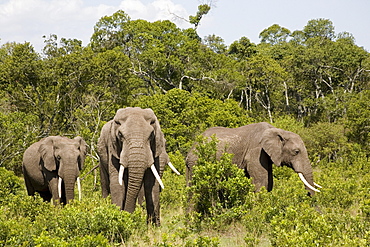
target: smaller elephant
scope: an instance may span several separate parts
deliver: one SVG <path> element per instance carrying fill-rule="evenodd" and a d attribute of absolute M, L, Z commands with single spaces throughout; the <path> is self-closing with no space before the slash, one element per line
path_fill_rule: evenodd
<path fill-rule="evenodd" d="M 223 151 L 234 154 L 232 162 L 245 171 L 246 177 L 251 178 L 257 192 L 264 186 L 270 192 L 273 187 L 272 163 L 278 166 L 287 166 L 293 169 L 299 176 L 311 196 L 319 190 L 315 187 L 322 187 L 314 183 L 312 168 L 308 156 L 306 148 L 300 136 L 292 132 L 277 128 L 265 122 L 262 122 L 235 128 L 215 127 L 207 129 L 202 135 L 209 138 L 214 134 L 219 141 L 217 148 L 217 158 L 221 156 Z M 187 173 L 186 177 L 188 186 L 191 184 L 192 170 L 197 161 L 197 157 L 193 148 L 189 153 L 186 158 Z"/>
<path fill-rule="evenodd" d="M 76 137 L 72 139 L 66 137 L 56 136 L 49 136 L 33 144 L 25 150 L 23 157 L 22 169 L 28 194 L 29 195 L 34 195 L 37 191 L 45 201 L 51 201 L 52 198 L 54 203 L 60 203 L 67 204 L 70 200 L 74 199 L 74 188 L 76 181 L 79 192 L 79 199 L 81 196 L 81 192 L 79 174 L 83 167 L 87 151 L 87 143 L 80 137 Z"/>

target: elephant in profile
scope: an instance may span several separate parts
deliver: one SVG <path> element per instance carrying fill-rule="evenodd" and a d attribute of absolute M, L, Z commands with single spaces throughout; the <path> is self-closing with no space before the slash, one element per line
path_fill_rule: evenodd
<path fill-rule="evenodd" d="M 106 123 L 103 127 L 98 142 L 98 154 L 100 158 L 100 171 L 102 192 L 102 196 L 106 197 L 111 194 L 112 203 L 116 204 L 123 210 L 130 212 L 134 212 L 142 185 L 145 196 L 148 221 L 160 226 L 160 204 L 159 199 L 161 187 L 163 189 L 163 183 L 161 179 L 165 166 L 169 161 L 165 148 L 165 139 L 160 127 L 159 122 L 152 109 L 142 109 L 138 107 L 128 107 L 117 111 L 113 119 Z"/>
<path fill-rule="evenodd" d="M 273 187 L 272 163 L 278 166 L 287 166 L 293 169 L 299 176 L 308 191 L 309 195 L 314 195 L 314 193 L 320 191 L 315 187 L 322 187 L 314 183 L 312 168 L 308 156 L 306 148 L 300 136 L 292 132 L 277 128 L 265 122 L 246 125 L 238 128 L 213 127 L 206 130 L 202 135 L 206 137 L 216 136 L 219 141 L 217 149 L 217 157 L 220 157 L 224 151 L 234 154 L 232 162 L 245 171 L 246 177 L 251 178 L 257 192 L 264 186 L 270 192 Z M 187 185 L 189 186 L 191 182 L 192 172 L 193 166 L 196 164 L 197 158 L 193 148 L 188 154 L 186 158 L 186 175 Z"/>
<path fill-rule="evenodd" d="M 67 204 L 70 200 L 74 199 L 74 188 L 76 181 L 79 192 L 79 197 L 81 197 L 81 190 L 79 176 L 81 170 L 82 170 L 87 151 L 87 143 L 80 137 L 76 137 L 72 139 L 66 137 L 56 136 L 49 136 L 33 144 L 25 150 L 23 157 L 22 168 L 28 195 L 34 195 L 37 191 L 45 201 L 49 201 L 53 198 L 53 203 L 60 203 Z"/>

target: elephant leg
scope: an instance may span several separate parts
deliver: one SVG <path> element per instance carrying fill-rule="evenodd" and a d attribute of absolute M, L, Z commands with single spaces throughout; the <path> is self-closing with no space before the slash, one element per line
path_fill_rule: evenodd
<path fill-rule="evenodd" d="M 31 181 L 30 180 L 29 176 L 25 174 L 24 178 L 27 191 L 27 192 L 29 196 L 33 196 L 35 194 L 35 190 Z"/>
<path fill-rule="evenodd" d="M 99 165 L 100 169 L 101 186 L 102 190 L 102 194 L 103 198 L 106 198 L 110 193 L 110 184 L 108 172 L 107 168 L 108 164 L 102 164 L 102 161 Z"/>
<path fill-rule="evenodd" d="M 144 187 L 146 204 L 147 214 L 147 222 L 155 224 L 156 226 L 160 226 L 160 200 L 159 196 L 160 192 L 159 184 L 158 182 L 153 175 L 150 169 L 149 169 L 145 172 L 144 179 Z"/>
<path fill-rule="evenodd" d="M 112 203 L 117 205 L 119 208 L 123 210 L 124 200 L 125 194 L 124 196 L 125 191 L 124 187 L 125 189 L 127 187 L 127 183 L 124 182 L 122 186 L 118 183 L 118 172 L 114 172 L 116 173 L 111 173 L 110 178 L 110 190 Z M 127 178 L 127 173 L 126 172 L 123 176 Z M 126 178 L 125 182 L 127 180 Z"/>
<path fill-rule="evenodd" d="M 252 181 L 255 186 L 255 189 L 258 193 L 262 187 L 265 187 L 267 191 L 271 191 L 273 187 L 272 164 L 272 163 L 268 155 L 263 150 L 259 149 L 253 149 L 249 154 L 249 156 L 246 163 L 247 163 L 247 171 L 248 175 L 252 178 Z"/>
<path fill-rule="evenodd" d="M 117 205 L 121 210 L 123 210 L 124 204 L 125 193 L 127 186 L 128 176 L 128 172 L 124 172 L 123 179 L 123 185 L 120 185 L 118 179 L 119 168 L 120 168 L 119 160 L 112 156 L 110 161 L 109 162 L 108 172 L 107 181 L 109 181 L 108 188 L 109 188 L 109 192 L 111 196 L 112 203 Z"/>
<path fill-rule="evenodd" d="M 142 186 L 139 192 L 138 199 L 138 204 L 142 206 L 144 201 L 145 195 L 144 190 L 144 186 Z"/>
<path fill-rule="evenodd" d="M 187 187 L 191 187 L 192 185 L 192 173 L 193 165 L 190 165 L 187 160 L 186 167 L 186 185 Z M 189 189 L 189 192 L 187 194 L 187 201 L 188 201 L 186 209 L 186 213 L 188 214 L 193 211 L 194 211 L 195 206 L 193 202 L 193 194 Z M 196 162 L 190 162 L 193 164 Z"/>
<path fill-rule="evenodd" d="M 191 186 L 191 182 L 193 174 L 192 173 L 193 168 L 195 165 L 197 161 L 197 156 L 192 152 L 194 151 L 190 151 L 187 157 L 186 158 L 186 169 L 185 173 L 186 177 L 186 184 L 188 187 Z"/>
<path fill-rule="evenodd" d="M 47 193 L 51 195 L 51 198 L 48 200 L 52 199 L 53 200 L 53 204 L 59 204 L 61 202 L 59 197 L 58 188 L 58 177 L 56 176 L 57 177 L 52 177 L 49 181 L 48 188 L 49 186 L 49 191 L 46 193 L 44 194 L 48 194 Z M 63 188 L 63 185 L 62 186 Z"/>
<path fill-rule="evenodd" d="M 45 202 L 50 202 L 52 198 L 52 194 L 48 191 L 41 191 L 39 192 L 38 192 Z"/>

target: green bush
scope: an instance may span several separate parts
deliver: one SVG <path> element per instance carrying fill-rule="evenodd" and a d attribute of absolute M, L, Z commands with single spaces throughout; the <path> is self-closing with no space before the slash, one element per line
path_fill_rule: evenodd
<path fill-rule="evenodd" d="M 246 208 L 251 207 L 253 195 L 254 187 L 251 183 L 250 179 L 246 178 L 243 170 L 232 164 L 232 154 L 224 153 L 219 160 L 216 157 L 218 140 L 214 137 L 209 141 L 205 138 L 201 136 L 197 138 L 198 147 L 196 152 L 198 157 L 197 165 L 193 167 L 192 183 L 187 192 L 190 199 L 189 203 L 197 213 L 192 214 L 196 220 L 205 220 L 212 224 L 215 224 L 216 227 L 226 223 L 227 224 L 240 218 Z"/>
<path fill-rule="evenodd" d="M 306 129 L 301 133 L 310 157 L 313 162 L 316 163 L 324 159 L 327 162 L 333 161 L 341 158 L 347 154 L 349 147 L 348 141 L 345 135 L 345 131 L 343 125 L 335 123 L 331 123 L 319 122 Z"/>
<path fill-rule="evenodd" d="M 363 149 L 369 152 L 370 150 L 370 120 L 369 116 L 370 110 L 370 90 L 363 90 L 352 98 L 349 102 L 348 107 L 347 118 L 345 122 L 345 126 L 349 129 L 346 134 L 349 138 L 352 141 L 362 145 Z"/>
<path fill-rule="evenodd" d="M 44 246 L 107 246 L 113 244 L 118 244 L 126 242 L 134 232 L 136 233 L 144 231 L 147 228 L 145 214 L 139 210 L 132 214 L 120 210 L 107 199 L 87 199 L 80 202 L 75 201 L 65 206 L 54 206 L 49 203 L 43 202 L 39 196 L 32 197 L 23 195 L 15 195 L 6 203 L 2 203 L 0 207 L 0 226 L 2 230 L 0 234 L 0 245 L 9 246 Z"/>
<path fill-rule="evenodd" d="M 184 156 L 191 147 L 197 135 L 201 134 L 206 129 L 213 126 L 236 127 L 244 125 L 253 121 L 245 110 L 239 106 L 237 102 L 233 100 L 227 100 L 223 101 L 207 97 L 197 93 L 191 93 L 187 91 L 178 89 L 173 89 L 164 94 L 156 94 L 152 96 L 145 96 L 141 97 L 132 104 L 144 108 L 152 108 L 159 120 L 167 141 L 167 150 L 173 152 L 179 150 Z"/>
<path fill-rule="evenodd" d="M 163 178 L 165 189 L 161 191 L 160 198 L 161 203 L 161 207 L 175 207 L 173 208 L 181 207 L 184 197 L 183 199 L 185 188 L 185 178 L 184 173 L 185 162 L 184 158 L 178 150 L 177 152 L 169 154 L 170 160 L 173 165 L 174 165 L 181 175 L 175 174 L 167 165 L 164 173 Z"/>
<path fill-rule="evenodd" d="M 2 167 L 0 167 L 0 203 L 9 198 L 10 194 L 14 195 L 20 193 L 21 189 L 21 182 L 19 178 L 11 171 L 9 171 Z"/>
<path fill-rule="evenodd" d="M 69 242 L 77 238 L 82 238 L 89 235 L 94 236 L 102 235 L 112 243 L 121 243 L 127 241 L 134 229 L 139 228 L 140 224 L 146 225 L 145 220 L 140 217 L 136 214 L 130 214 L 124 211 L 120 211 L 117 207 L 109 202 L 105 202 L 102 206 L 98 201 L 92 203 L 88 201 L 76 202 L 67 205 L 61 209 L 56 208 L 52 215 L 46 215 L 40 214 L 36 220 L 42 225 L 49 236 L 57 237 L 65 241 Z"/>
<path fill-rule="evenodd" d="M 1 140 L 0 145 L 0 167 L 5 167 L 6 169 L 14 171 L 17 175 L 21 175 L 21 171 L 22 157 L 23 153 L 27 147 L 35 141 L 39 132 L 38 128 L 36 126 L 37 119 L 34 115 L 16 111 L 14 112 L 6 112 L 4 113 L 2 109 L 0 112 L 0 130 L 1 128 L 0 137 Z"/>
<path fill-rule="evenodd" d="M 271 223 L 271 241 L 274 246 L 367 246 L 367 241 L 365 237 L 366 230 L 362 228 L 367 226 L 360 222 L 356 218 L 345 212 L 341 215 L 337 214 L 327 213 L 323 214 L 318 212 L 313 208 L 306 204 L 299 204 L 287 207 L 285 211 L 274 217 Z"/>
<path fill-rule="evenodd" d="M 108 239 L 101 235 L 90 235 L 79 237 L 74 238 L 72 242 L 66 242 L 62 239 L 58 237 L 54 237 L 47 235 L 46 236 L 44 231 L 41 235 L 34 238 L 34 242 L 35 246 L 40 247 L 46 247 L 53 246 L 58 247 L 62 246 L 71 247 L 93 247 L 97 246 L 106 247 L 112 246 L 109 243 Z"/>
<path fill-rule="evenodd" d="M 369 216 L 370 186 L 369 163 L 365 156 L 360 156 L 349 159 L 345 157 L 341 160 L 328 163 L 321 161 L 314 170 L 315 181 L 323 186 L 320 193 L 316 193 L 312 198 L 307 196 L 302 184 L 292 170 L 286 167 L 274 168 L 274 189 L 268 193 L 264 191 L 256 194 L 253 206 L 250 210 L 246 210 L 242 219 L 246 231 L 245 238 L 246 244 L 254 246 L 258 244 L 272 246 L 369 246 Z"/>

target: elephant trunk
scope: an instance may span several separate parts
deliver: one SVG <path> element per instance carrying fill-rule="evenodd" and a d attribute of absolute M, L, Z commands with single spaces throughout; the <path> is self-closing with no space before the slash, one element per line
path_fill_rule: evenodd
<path fill-rule="evenodd" d="M 128 184 L 127 189 L 126 198 L 124 206 L 124 210 L 131 213 L 134 212 L 136 205 L 136 201 L 138 197 L 139 192 L 141 188 L 145 171 L 147 166 L 145 165 L 138 166 L 132 167 L 134 166 L 130 166 L 128 170 L 129 174 L 128 179 Z"/>
<path fill-rule="evenodd" d="M 298 173 L 299 177 L 304 184 L 306 189 L 312 197 L 315 193 L 316 192 L 321 192 L 313 186 L 317 185 L 314 182 L 312 168 L 309 162 L 308 165 L 304 166 L 295 167 L 293 166 L 295 171 Z"/>
<path fill-rule="evenodd" d="M 74 199 L 74 186 L 76 181 L 76 177 L 73 176 L 73 177 L 68 176 L 63 179 L 64 183 L 65 192 L 66 202 L 67 203 Z"/>
<path fill-rule="evenodd" d="M 137 145 L 130 145 L 129 152 L 126 160 L 121 158 L 120 162 L 123 167 L 128 168 L 126 172 L 128 172 L 128 181 L 125 200 L 123 208 L 126 211 L 131 213 L 135 210 L 136 202 L 140 190 L 143 183 L 143 179 L 145 171 L 149 168 L 154 161 L 150 147 L 145 147 L 139 142 L 133 142 Z"/>
<path fill-rule="evenodd" d="M 64 186 L 64 190 L 63 191 L 63 186 L 59 186 L 58 190 L 61 195 L 59 195 L 63 202 L 67 204 L 68 203 L 72 200 L 74 199 L 74 189 L 76 181 L 79 182 L 78 175 L 79 175 L 79 171 L 76 164 L 76 167 L 74 168 L 63 169 L 59 175 L 60 177 L 63 181 Z M 80 196 L 80 185 L 78 183 L 79 194 L 79 198 Z M 61 184 L 61 182 L 58 183 Z"/>

